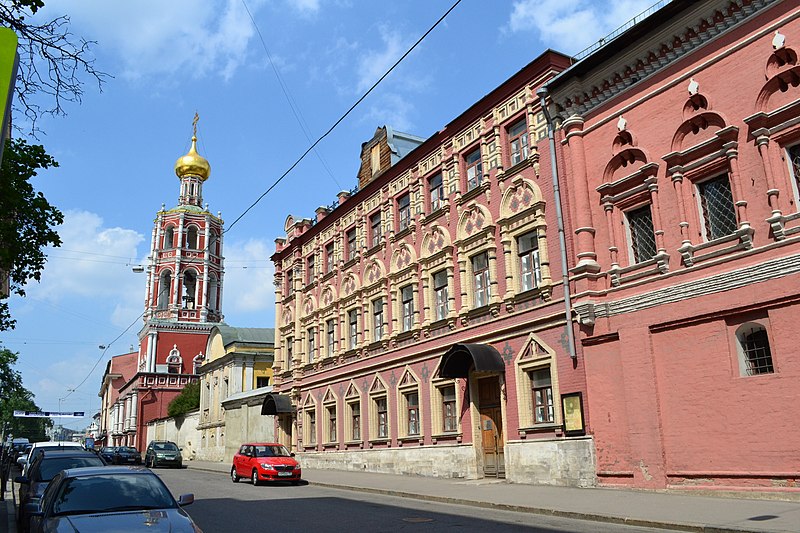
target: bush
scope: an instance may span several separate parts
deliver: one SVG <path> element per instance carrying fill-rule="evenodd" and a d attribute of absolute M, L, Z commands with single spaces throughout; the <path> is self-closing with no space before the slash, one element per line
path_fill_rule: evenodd
<path fill-rule="evenodd" d="M 169 403 L 168 410 L 168 416 L 173 417 L 181 416 L 191 411 L 199 408 L 200 404 L 200 382 L 195 382 L 186 385 L 180 394 Z"/>

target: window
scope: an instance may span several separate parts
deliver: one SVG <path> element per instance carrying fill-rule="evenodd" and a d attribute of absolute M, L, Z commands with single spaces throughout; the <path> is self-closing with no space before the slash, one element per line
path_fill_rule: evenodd
<path fill-rule="evenodd" d="M 315 329 L 312 327 L 307 330 L 307 362 L 312 363 L 316 357 L 315 350 Z"/>
<path fill-rule="evenodd" d="M 166 228 L 164 239 L 164 248 L 174 248 L 174 227 L 171 226 Z"/>
<path fill-rule="evenodd" d="M 388 438 L 388 422 L 387 397 L 381 397 L 374 399 L 377 418 L 377 430 L 376 437 L 383 439 Z"/>
<path fill-rule="evenodd" d="M 434 310 L 435 320 L 443 320 L 447 317 L 449 310 L 448 305 L 448 283 L 446 270 L 442 270 L 433 274 L 434 306 Z"/>
<path fill-rule="evenodd" d="M 347 261 L 355 260 L 357 248 L 356 241 L 356 228 L 352 228 L 346 232 L 347 246 Z"/>
<path fill-rule="evenodd" d="M 398 221 L 398 231 L 402 231 L 408 228 L 410 224 L 411 211 L 410 206 L 410 198 L 409 194 L 406 194 L 397 199 Z"/>
<path fill-rule="evenodd" d="M 747 324 L 741 327 L 737 333 L 739 344 L 743 375 L 750 376 L 762 374 L 769 374 L 774 372 L 773 364 L 767 331 L 764 327 L 758 324 Z"/>
<path fill-rule="evenodd" d="M 380 171 L 380 144 L 376 144 L 371 148 L 370 155 L 371 171 L 373 176 Z"/>
<path fill-rule="evenodd" d="M 184 272 L 183 279 L 183 285 L 184 293 L 182 298 L 183 302 L 183 309 L 194 309 L 197 280 L 196 275 L 191 271 L 188 270 Z"/>
<path fill-rule="evenodd" d="M 797 144 L 787 149 L 790 169 L 790 172 L 793 178 L 792 185 L 794 189 L 795 197 L 800 203 L 800 144 Z"/>
<path fill-rule="evenodd" d="M 515 165 L 528 158 L 528 133 L 526 121 L 524 118 L 514 124 L 508 129 L 508 133 L 511 161 L 511 166 Z"/>
<path fill-rule="evenodd" d="M 414 316 L 414 307 L 413 288 L 410 284 L 401 289 L 402 319 L 402 331 L 408 331 L 412 329 Z"/>
<path fill-rule="evenodd" d="M 312 255 L 307 258 L 306 263 L 306 284 L 312 283 L 314 279 L 314 269 L 315 265 L 314 260 L 314 256 Z"/>
<path fill-rule="evenodd" d="M 406 416 L 407 431 L 407 435 L 411 436 L 420 435 L 419 404 L 419 396 L 417 391 L 405 393 L 403 396 L 405 401 L 407 417 Z"/>
<path fill-rule="evenodd" d="M 294 340 L 293 337 L 286 337 L 286 346 L 287 366 L 291 367 L 293 359 L 293 344 Z"/>
<path fill-rule="evenodd" d="M 444 190 L 441 172 L 432 177 L 428 181 L 428 186 L 430 198 L 430 211 L 432 212 L 442 207 L 442 203 L 444 196 Z"/>
<path fill-rule="evenodd" d="M 293 275 L 293 269 L 294 268 L 290 267 L 286 269 L 286 287 L 285 291 L 287 296 L 291 296 L 294 292 Z"/>
<path fill-rule="evenodd" d="M 381 218 L 381 212 L 379 211 L 370 216 L 370 246 L 374 247 L 379 245 L 382 233 L 381 225 L 382 221 Z"/>
<path fill-rule="evenodd" d="M 198 229 L 194 226 L 189 226 L 187 233 L 186 242 L 186 247 L 189 249 L 198 249 Z"/>
<path fill-rule="evenodd" d="M 326 355 L 330 357 L 334 355 L 335 347 L 335 323 L 333 319 L 326 320 Z"/>
<path fill-rule="evenodd" d="M 442 420 L 443 424 L 442 431 L 447 432 L 452 432 L 457 431 L 456 395 L 454 385 L 450 385 L 441 388 L 442 410 Z"/>
<path fill-rule="evenodd" d="M 639 263 L 653 258 L 657 253 L 651 208 L 649 204 L 626 213 L 634 263 Z"/>
<path fill-rule="evenodd" d="M 334 245 L 332 241 L 325 246 L 325 274 L 332 272 L 334 268 Z"/>
<path fill-rule="evenodd" d="M 517 239 L 520 277 L 521 291 L 527 291 L 539 286 L 542 280 L 540 257 L 538 246 L 538 234 L 534 231 L 521 236 Z"/>
<path fill-rule="evenodd" d="M 170 297 L 172 282 L 171 272 L 165 270 L 160 277 L 157 306 L 158 310 L 164 310 L 168 308 Z"/>
<path fill-rule="evenodd" d="M 530 372 L 530 377 L 532 385 L 533 410 L 534 414 L 534 423 L 554 423 L 554 417 L 553 394 L 550 372 L 549 368 L 545 369 L 537 370 Z"/>
<path fill-rule="evenodd" d="M 360 401 L 353 401 L 348 403 L 348 407 L 350 415 L 351 427 L 351 441 L 361 441 L 361 433 L 360 429 L 361 425 L 360 408 Z"/>
<path fill-rule="evenodd" d="M 729 179 L 726 175 L 721 175 L 698 184 L 701 208 L 705 226 L 705 238 L 709 241 L 729 235 L 735 232 L 737 228 L 736 216 Z"/>
<path fill-rule="evenodd" d="M 315 409 L 307 409 L 306 412 L 307 438 L 308 443 L 312 445 L 316 444 L 316 424 Z"/>
<path fill-rule="evenodd" d="M 467 184 L 467 190 L 471 190 L 482 184 L 483 179 L 480 149 L 476 149 L 465 157 Z"/>
<path fill-rule="evenodd" d="M 256 379 L 256 388 L 260 388 L 269 386 L 269 380 L 270 380 L 269 376 L 257 376 Z"/>
<path fill-rule="evenodd" d="M 488 305 L 490 296 L 489 271 L 488 264 L 488 257 L 486 252 L 472 257 L 472 264 L 474 283 L 474 289 L 475 307 L 480 307 Z"/>
<path fill-rule="evenodd" d="M 384 301 L 382 297 L 372 301 L 372 314 L 373 336 L 373 341 L 379 341 L 383 336 L 383 315 Z"/>
<path fill-rule="evenodd" d="M 349 328 L 348 332 L 349 344 L 349 349 L 356 349 L 358 342 L 358 314 L 356 309 L 351 309 L 353 310 L 348 311 L 348 322 Z"/>
<path fill-rule="evenodd" d="M 326 407 L 327 415 L 328 442 L 332 443 L 337 441 L 336 414 L 336 409 L 335 405 Z"/>
<path fill-rule="evenodd" d="M 208 248 L 209 252 L 215 255 L 219 255 L 218 246 L 218 235 L 215 231 L 211 231 L 208 244 Z"/>

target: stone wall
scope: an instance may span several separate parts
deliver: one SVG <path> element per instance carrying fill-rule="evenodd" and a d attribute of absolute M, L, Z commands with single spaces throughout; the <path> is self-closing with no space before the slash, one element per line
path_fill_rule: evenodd
<path fill-rule="evenodd" d="M 197 452 L 199 448 L 200 438 L 200 433 L 197 429 L 199 418 L 199 411 L 193 411 L 184 416 L 167 418 L 153 421 L 148 423 L 146 432 L 147 436 L 146 442 L 148 443 L 153 440 L 166 440 L 174 442 L 182 449 L 182 455 L 185 460 L 191 460 L 196 459 Z M 140 451 L 144 454 L 146 447 Z"/>
<path fill-rule="evenodd" d="M 584 438 L 522 441 L 509 442 L 506 446 L 505 457 L 506 478 L 510 481 L 517 483 L 579 487 L 593 487 L 597 485 L 594 441 L 590 438 Z"/>

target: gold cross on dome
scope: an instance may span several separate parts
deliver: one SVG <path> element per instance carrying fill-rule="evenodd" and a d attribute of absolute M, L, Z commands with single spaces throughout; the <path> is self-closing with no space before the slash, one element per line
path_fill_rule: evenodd
<path fill-rule="evenodd" d="M 195 136 L 196 138 L 197 124 L 199 120 L 199 115 L 196 111 L 192 124 L 193 124 L 193 136 Z"/>

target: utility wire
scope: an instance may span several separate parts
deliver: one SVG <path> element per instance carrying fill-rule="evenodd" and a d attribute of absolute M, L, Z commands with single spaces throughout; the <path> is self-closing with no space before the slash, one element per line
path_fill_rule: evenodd
<path fill-rule="evenodd" d="M 306 156 L 310 152 L 338 126 L 382 81 L 421 43 L 446 17 L 451 12 L 460 4 L 461 0 L 456 0 L 452 6 L 399 58 L 345 113 L 321 136 L 261 195 L 240 215 L 222 232 L 226 233 L 231 230 L 236 224 L 240 220 L 254 207 L 296 167 Z"/>

